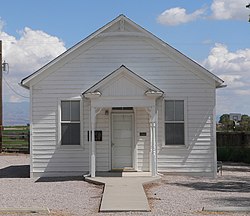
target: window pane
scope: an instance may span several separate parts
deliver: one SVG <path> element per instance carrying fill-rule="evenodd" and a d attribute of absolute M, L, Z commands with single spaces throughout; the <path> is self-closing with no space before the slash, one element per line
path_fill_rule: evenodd
<path fill-rule="evenodd" d="M 70 136 L 71 145 L 80 145 L 80 123 L 73 123 L 75 124 L 71 124 L 71 138 Z"/>
<path fill-rule="evenodd" d="M 174 100 L 168 100 L 166 101 L 165 102 L 165 120 L 168 121 L 173 121 L 174 119 Z"/>
<path fill-rule="evenodd" d="M 61 144 L 64 145 L 69 145 L 70 143 L 70 124 L 68 124 L 62 123 L 61 126 Z"/>
<path fill-rule="evenodd" d="M 71 121 L 80 121 L 80 101 L 71 101 Z"/>
<path fill-rule="evenodd" d="M 62 123 L 61 128 L 61 132 L 62 136 L 61 143 L 63 145 L 80 145 L 80 123 Z"/>
<path fill-rule="evenodd" d="M 184 121 L 184 101 L 180 100 L 176 100 L 178 101 L 175 101 L 175 121 Z"/>
<path fill-rule="evenodd" d="M 64 121 L 70 121 L 70 102 L 68 101 L 62 101 L 61 104 L 61 120 Z"/>
<path fill-rule="evenodd" d="M 168 145 L 184 145 L 184 123 L 166 123 L 165 126 L 165 144 Z"/>
<path fill-rule="evenodd" d="M 178 123 L 174 124 L 175 126 L 175 131 L 174 144 L 179 145 L 183 145 L 184 143 L 184 123 Z"/>
<path fill-rule="evenodd" d="M 174 124 L 170 123 L 166 123 L 168 124 L 165 124 L 165 144 L 167 145 L 174 144 Z"/>

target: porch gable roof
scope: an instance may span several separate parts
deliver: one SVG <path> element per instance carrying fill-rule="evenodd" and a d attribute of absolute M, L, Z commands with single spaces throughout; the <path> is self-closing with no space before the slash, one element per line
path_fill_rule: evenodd
<path fill-rule="evenodd" d="M 146 80 L 141 77 L 123 65 L 120 66 L 120 67 L 105 77 L 88 89 L 81 94 L 84 95 L 90 93 L 101 92 L 102 94 L 106 92 L 106 93 L 111 91 L 111 87 L 113 92 L 115 92 L 116 96 L 137 96 L 134 94 L 138 93 L 142 93 L 143 91 L 143 95 L 146 91 L 157 92 L 163 94 L 164 92 L 160 89 Z M 115 96 L 113 95 L 104 95 L 107 96 Z M 129 94 L 131 95 L 126 95 L 127 94 L 125 93 Z M 121 94 L 125 94 L 125 95 L 121 95 Z"/>

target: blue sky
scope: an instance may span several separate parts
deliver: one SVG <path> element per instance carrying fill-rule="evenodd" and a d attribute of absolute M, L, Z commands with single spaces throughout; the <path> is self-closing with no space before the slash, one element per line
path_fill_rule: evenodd
<path fill-rule="evenodd" d="M 20 94 L 27 96 L 28 92 L 17 85 L 20 79 L 28 75 L 67 49 L 121 14 L 125 14 L 129 18 L 202 65 L 226 81 L 227 88 L 218 90 L 217 104 L 217 114 L 237 112 L 250 114 L 250 70 L 250 43 L 249 39 L 250 31 L 250 24 L 248 20 L 250 10 L 245 7 L 249 2 L 248 0 L 162 0 L 105 0 L 73 0 L 69 1 L 55 0 L 28 0 L 22 1 L 14 0 L 1 1 L 0 22 L 0 39 L 3 40 L 4 58 L 10 65 L 10 72 L 4 75 L 6 82 L 4 86 L 4 101 L 22 101 L 28 99 L 19 96 L 10 89 L 9 85 Z"/>

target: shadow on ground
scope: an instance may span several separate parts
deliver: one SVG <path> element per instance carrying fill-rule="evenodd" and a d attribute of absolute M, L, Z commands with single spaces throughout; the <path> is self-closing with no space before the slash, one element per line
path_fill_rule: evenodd
<path fill-rule="evenodd" d="M 248 177 L 248 181 L 244 178 L 245 181 L 239 181 L 239 178 L 238 178 L 234 180 L 225 181 L 213 182 L 181 182 L 173 183 L 171 184 L 179 186 L 188 187 L 197 190 L 201 190 L 223 192 L 239 192 L 246 193 L 250 192 L 250 182 Z"/>
<path fill-rule="evenodd" d="M 122 177 L 123 176 L 123 172 L 121 171 L 99 171 L 101 172 L 96 172 L 96 177 Z"/>
<path fill-rule="evenodd" d="M 74 181 L 83 181 L 84 179 L 84 177 L 82 176 L 70 176 L 68 177 L 41 177 L 35 181 L 38 182 L 57 182 Z M 96 177 L 122 177 L 122 172 L 96 172 Z"/>
<path fill-rule="evenodd" d="M 0 169 L 0 178 L 29 178 L 30 176 L 30 166 L 28 165 L 15 165 L 11 166 Z"/>
<path fill-rule="evenodd" d="M 232 196 L 228 197 L 224 197 L 208 199 L 209 202 L 213 202 L 222 206 L 230 206 L 245 207 L 249 207 L 250 205 L 250 197 L 239 197 Z"/>
<path fill-rule="evenodd" d="M 250 168 L 249 165 L 244 165 L 246 166 L 242 165 L 241 167 L 233 167 L 227 166 L 223 167 L 223 171 L 240 172 L 250 172 Z"/>
<path fill-rule="evenodd" d="M 68 177 L 42 177 L 38 178 L 35 182 L 59 182 L 74 181 L 83 181 L 83 177 L 81 176 L 68 176 L 70 177 L 66 176 Z"/>

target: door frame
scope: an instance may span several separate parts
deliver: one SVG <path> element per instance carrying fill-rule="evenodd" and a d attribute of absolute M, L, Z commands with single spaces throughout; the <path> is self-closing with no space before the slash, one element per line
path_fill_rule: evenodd
<path fill-rule="evenodd" d="M 110 145 L 109 143 L 110 160 L 109 169 L 112 170 L 112 136 L 113 130 L 112 119 L 113 115 L 131 115 L 132 117 L 132 125 L 131 132 L 132 130 L 131 149 L 131 160 L 132 168 L 136 169 L 134 168 L 136 167 L 135 164 L 136 159 L 135 152 L 135 119 L 135 115 L 134 110 L 125 111 L 123 110 L 120 111 L 116 110 L 111 110 L 110 119 Z"/>

